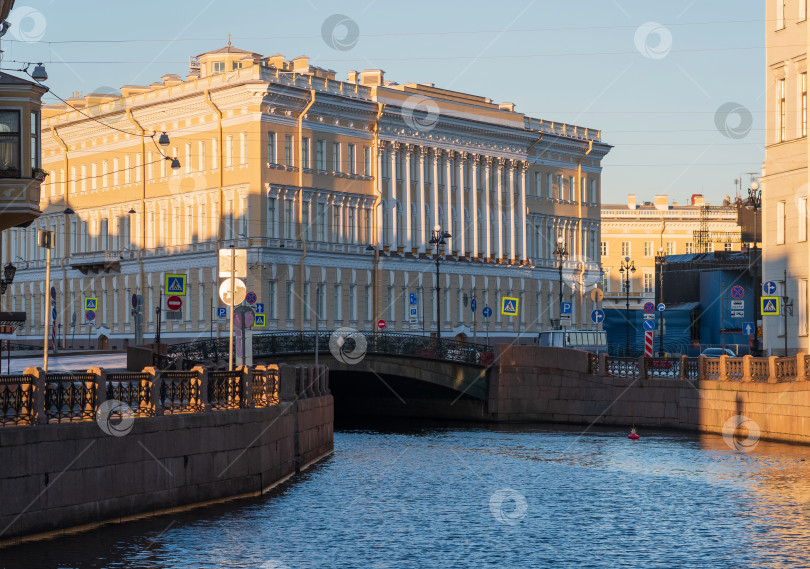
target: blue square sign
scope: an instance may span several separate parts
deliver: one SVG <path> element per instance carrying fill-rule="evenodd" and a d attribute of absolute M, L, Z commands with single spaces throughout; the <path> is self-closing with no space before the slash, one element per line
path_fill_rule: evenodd
<path fill-rule="evenodd" d="M 265 309 L 264 303 L 256 303 L 256 313 L 263 314 L 265 313 Z"/>
<path fill-rule="evenodd" d="M 217 307 L 217 317 L 220 318 L 227 318 L 227 308 L 221 307 Z"/>
<path fill-rule="evenodd" d="M 561 305 L 561 311 L 560 309 L 561 314 L 572 314 L 572 303 L 570 302 L 562 302 Z"/>

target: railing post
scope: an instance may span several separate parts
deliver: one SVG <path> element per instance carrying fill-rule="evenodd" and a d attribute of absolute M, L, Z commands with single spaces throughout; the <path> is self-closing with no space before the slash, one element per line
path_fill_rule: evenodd
<path fill-rule="evenodd" d="M 96 375 L 96 393 L 95 410 L 99 409 L 103 403 L 105 403 L 107 399 L 107 371 L 100 367 L 88 368 L 87 373 Z"/>
<path fill-rule="evenodd" d="M 241 391 L 240 400 L 241 398 L 243 408 L 254 408 L 253 396 L 252 395 L 252 369 L 248 366 L 239 366 L 239 370 L 241 374 L 240 379 Z"/>
<path fill-rule="evenodd" d="M 280 402 L 293 402 L 296 398 L 296 368 L 288 364 L 280 364 L 278 372 L 278 379 L 279 385 L 278 389 Z"/>
<path fill-rule="evenodd" d="M 34 394 L 33 409 L 35 417 L 32 417 L 32 424 L 44 425 L 48 423 L 47 412 L 45 406 L 45 399 L 46 377 L 43 368 L 34 367 L 30 367 L 25 369 L 23 373 L 34 377 L 35 392 Z"/>
<path fill-rule="evenodd" d="M 700 381 L 705 379 L 706 365 L 706 355 L 699 355 L 698 360 L 698 375 L 697 380 Z"/>
<path fill-rule="evenodd" d="M 777 364 L 778 356 L 771 356 L 768 358 L 769 368 L 769 374 L 767 382 L 770 383 L 777 383 L 778 381 L 777 368 Z"/>
<path fill-rule="evenodd" d="M 154 366 L 143 368 L 142 372 L 150 375 L 151 383 L 151 391 L 150 396 L 156 417 L 164 415 L 164 411 L 160 401 L 161 383 L 162 382 L 161 373 Z"/>
<path fill-rule="evenodd" d="M 200 403 L 204 413 L 210 412 L 211 409 L 208 394 L 209 379 L 208 374 L 208 370 L 202 366 L 195 366 L 190 371 L 196 372 L 200 383 Z"/>
<path fill-rule="evenodd" d="M 727 373 L 726 369 L 728 356 L 724 354 L 720 356 L 719 361 L 718 377 L 718 381 L 727 381 Z"/>
<path fill-rule="evenodd" d="M 647 379 L 646 370 L 647 367 L 646 362 L 647 358 L 644 356 L 640 356 L 638 359 L 639 379 Z"/>
<path fill-rule="evenodd" d="M 255 365 L 252 372 L 254 382 L 257 376 L 262 378 L 261 386 L 262 385 L 261 407 L 269 405 L 269 399 L 268 378 L 266 366 L 262 365 Z M 254 408 L 257 402 L 253 401 Z M 251 389 L 251 400 L 252 398 L 252 387 Z"/>
<path fill-rule="evenodd" d="M 797 353 L 794 357 L 796 362 L 795 369 L 796 367 L 796 376 L 794 381 L 804 381 L 805 375 L 805 354 L 801 353 Z"/>
<path fill-rule="evenodd" d="M 608 369 L 608 365 L 609 355 L 606 353 L 601 353 L 598 355 L 599 361 L 599 370 L 598 375 L 602 377 L 607 377 L 609 374 Z"/>
<path fill-rule="evenodd" d="M 751 373 L 751 365 L 753 358 L 753 356 L 749 354 L 743 356 L 742 361 L 743 372 L 742 377 L 742 382 L 752 382 Z"/>
<path fill-rule="evenodd" d="M 682 354 L 680 357 L 679 378 L 680 380 L 684 380 L 688 378 L 687 365 L 688 367 L 688 356 Z"/>

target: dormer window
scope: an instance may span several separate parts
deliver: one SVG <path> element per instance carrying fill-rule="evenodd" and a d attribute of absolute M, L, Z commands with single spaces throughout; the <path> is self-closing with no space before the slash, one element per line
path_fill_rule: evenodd
<path fill-rule="evenodd" d="M 212 63 L 213 67 L 213 73 L 215 74 L 220 73 L 224 73 L 225 71 L 225 62 L 223 61 L 216 61 Z"/>
<path fill-rule="evenodd" d="M 234 70 L 241 69 L 242 67 L 242 62 L 240 61 L 233 61 L 232 64 L 232 69 Z"/>

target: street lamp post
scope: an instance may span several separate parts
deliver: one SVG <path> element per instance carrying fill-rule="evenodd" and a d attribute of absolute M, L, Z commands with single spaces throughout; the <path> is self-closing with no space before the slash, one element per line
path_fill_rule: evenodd
<path fill-rule="evenodd" d="M 557 260 L 559 273 L 559 298 L 560 314 L 559 329 L 562 329 L 562 317 L 563 295 L 563 269 L 565 260 L 567 259 L 569 254 L 566 247 L 562 236 L 558 236 L 556 245 L 554 250 L 554 254 Z"/>
<path fill-rule="evenodd" d="M 659 248 L 655 256 L 655 262 L 659 271 L 659 297 L 658 301 L 660 305 L 664 303 L 663 290 L 663 278 L 664 266 L 666 263 L 666 257 L 663 246 Z M 659 313 L 659 357 L 664 357 L 663 340 L 664 333 L 663 326 L 663 311 Z"/>
<path fill-rule="evenodd" d="M 626 335 L 625 356 L 629 355 L 630 328 L 629 317 L 629 313 L 630 303 L 629 299 L 630 289 L 630 275 L 636 271 L 633 260 L 632 262 L 629 256 L 624 258 L 621 263 L 619 272 L 624 276 L 624 284 L 626 296 Z"/>
<path fill-rule="evenodd" d="M 429 241 L 430 245 L 435 245 L 436 251 L 436 255 L 435 259 L 436 265 L 436 301 L 437 311 L 436 315 L 437 319 L 437 327 L 436 332 L 437 338 L 441 338 L 441 329 L 440 290 L 440 250 L 441 246 L 446 245 L 446 239 L 451 238 L 450 234 L 442 230 L 440 225 L 436 224 L 434 228 L 431 239 Z"/>
<path fill-rule="evenodd" d="M 747 205 L 745 207 L 753 212 L 754 222 L 753 247 L 753 257 L 749 253 L 750 265 L 750 269 L 753 273 L 754 281 L 754 336 L 751 348 L 753 357 L 759 356 L 759 338 L 758 338 L 760 302 L 761 288 L 761 260 L 759 256 L 757 243 L 758 239 L 758 217 L 761 206 L 761 190 L 758 182 L 754 181 L 750 184 L 748 192 L 749 196 Z"/>

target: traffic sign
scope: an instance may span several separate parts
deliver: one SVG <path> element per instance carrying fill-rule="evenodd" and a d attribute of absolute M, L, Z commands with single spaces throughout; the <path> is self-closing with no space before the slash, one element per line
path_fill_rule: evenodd
<path fill-rule="evenodd" d="M 231 268 L 232 266 L 235 278 L 246 278 L 247 274 L 247 249 L 240 249 L 224 248 L 219 250 L 218 261 L 218 265 L 219 277 L 228 279 L 231 275 Z"/>
<path fill-rule="evenodd" d="M 186 295 L 186 283 L 187 279 L 186 275 L 172 274 L 165 274 L 165 293 L 170 294 L 184 296 Z"/>
<path fill-rule="evenodd" d="M 256 312 L 259 313 L 264 314 L 265 312 L 265 307 L 264 303 L 256 303 Z"/>
<path fill-rule="evenodd" d="M 561 304 L 561 308 L 560 310 L 561 314 L 572 314 L 572 303 L 570 302 L 562 302 Z"/>
<path fill-rule="evenodd" d="M 732 300 L 730 305 L 732 310 L 733 309 L 738 310 L 744 309 L 745 300 Z"/>
<path fill-rule="evenodd" d="M 57 310 L 54 306 L 51 311 L 52 320 L 55 321 L 57 318 Z"/>
<path fill-rule="evenodd" d="M 780 315 L 780 302 L 781 298 L 777 296 L 766 296 L 761 298 L 761 315 Z"/>
<path fill-rule="evenodd" d="M 85 316 L 88 321 L 92 321 L 94 320 L 96 315 L 94 310 L 86 310 Z"/>
<path fill-rule="evenodd" d="M 252 291 L 247 293 L 246 298 L 247 303 L 251 305 L 255 304 L 257 300 L 257 295 Z"/>
<path fill-rule="evenodd" d="M 240 278 L 235 278 L 233 283 L 234 295 L 233 304 L 236 305 L 244 301 L 247 293 L 245 283 Z M 219 289 L 219 296 L 223 303 L 227 304 L 231 304 L 231 279 L 223 279 Z"/>
<path fill-rule="evenodd" d="M 254 317 L 254 326 L 259 327 L 264 327 L 266 318 L 265 319 L 265 314 L 255 314 Z"/>
<path fill-rule="evenodd" d="M 50 289 L 50 295 L 52 299 L 55 299 L 56 297 L 56 291 L 55 287 L 52 286 Z"/>
<path fill-rule="evenodd" d="M 731 313 L 731 318 L 735 318 L 741 319 L 745 317 L 744 310 L 732 310 Z"/>
<path fill-rule="evenodd" d="M 477 304 L 476 299 L 473 298 L 470 303 L 471 310 L 474 314 L 476 312 Z"/>
<path fill-rule="evenodd" d="M 770 296 L 776 293 L 778 287 L 774 281 L 768 281 L 762 284 L 762 289 L 764 295 Z"/>
<path fill-rule="evenodd" d="M 413 292 L 412 292 L 410 293 L 409 294 L 409 304 L 412 305 L 417 305 L 418 303 L 418 297 L 417 293 Z"/>
<path fill-rule="evenodd" d="M 653 353 L 653 331 L 645 331 L 645 357 L 652 357 Z"/>
<path fill-rule="evenodd" d="M 645 331 L 651 331 L 655 329 L 655 321 L 653 320 L 647 319 L 649 320 L 644 320 L 643 325 Z"/>
<path fill-rule="evenodd" d="M 646 302 L 643 307 L 645 313 L 653 313 L 655 310 L 655 305 L 651 302 Z"/>
<path fill-rule="evenodd" d="M 593 302 L 597 302 L 597 303 L 602 301 L 604 297 L 604 292 L 600 289 L 596 288 L 591 291 L 590 296 L 590 297 Z"/>
<path fill-rule="evenodd" d="M 748 335 L 752 335 L 755 333 L 755 329 L 754 322 L 743 322 L 742 327 L 744 334 Z"/>
<path fill-rule="evenodd" d="M 138 305 L 137 296 L 136 294 L 133 294 L 131 298 L 131 302 L 133 309 L 136 309 Z"/>
<path fill-rule="evenodd" d="M 227 308 L 223 307 L 217 307 L 217 318 L 227 318 Z"/>
<path fill-rule="evenodd" d="M 138 294 L 137 296 L 136 294 L 137 307 L 138 309 L 142 309 L 144 302 L 144 298 L 142 295 Z"/>
<path fill-rule="evenodd" d="M 378 329 L 383 330 L 386 326 L 386 321 L 382 319 L 380 319 L 377 324 L 378 328 Z"/>
<path fill-rule="evenodd" d="M 92 311 L 97 310 L 97 298 L 96 298 L 89 297 L 85 298 L 85 310 Z"/>
<path fill-rule="evenodd" d="M 501 314 L 509 316 L 516 316 L 518 313 L 519 299 L 511 297 L 502 297 L 501 302 Z"/>
<path fill-rule="evenodd" d="M 409 319 L 410 323 L 417 323 L 418 321 L 418 313 L 417 308 L 414 304 L 409 307 Z"/>
<path fill-rule="evenodd" d="M 492 309 L 489 307 L 487 306 L 486 305 L 482 311 L 482 313 L 483 317 L 488 318 L 492 316 Z"/>
<path fill-rule="evenodd" d="M 735 299 L 739 299 L 743 298 L 744 294 L 744 290 L 742 286 L 738 285 L 736 285 L 732 287 L 731 292 L 731 296 Z"/>
<path fill-rule="evenodd" d="M 598 324 L 603 322 L 605 318 L 605 312 L 600 309 L 594 309 L 591 314 L 591 318 L 592 322 Z"/>
<path fill-rule="evenodd" d="M 167 300 L 167 306 L 170 310 L 175 311 L 179 310 L 182 306 L 182 299 L 178 296 L 170 296 Z"/>
<path fill-rule="evenodd" d="M 653 313 L 644 313 L 643 316 L 644 320 L 655 320 L 655 314 Z"/>
<path fill-rule="evenodd" d="M 561 315 L 560 320 L 560 325 L 563 326 L 570 326 L 572 321 L 571 320 L 571 315 Z"/>
<path fill-rule="evenodd" d="M 663 303 L 659 303 L 657 306 L 657 310 L 660 312 L 664 312 L 666 308 L 666 305 Z"/>

